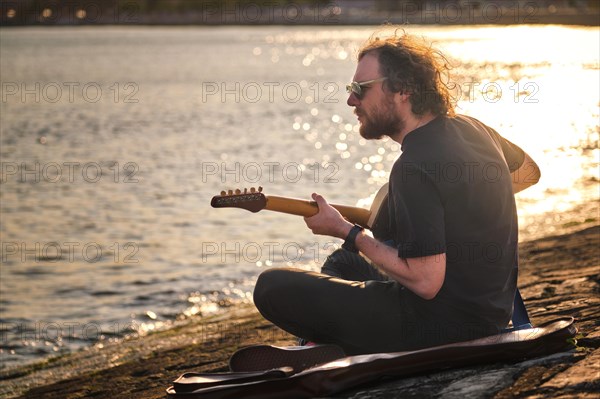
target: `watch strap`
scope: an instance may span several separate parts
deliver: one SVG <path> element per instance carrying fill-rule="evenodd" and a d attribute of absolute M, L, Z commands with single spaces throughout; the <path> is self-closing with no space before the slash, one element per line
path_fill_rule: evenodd
<path fill-rule="evenodd" d="M 357 253 L 359 252 L 357 247 L 356 246 L 356 238 L 359 233 L 364 230 L 364 228 L 356 224 L 355 224 L 350 231 L 347 236 L 343 244 L 342 243 L 342 248 L 350 252 Z"/>

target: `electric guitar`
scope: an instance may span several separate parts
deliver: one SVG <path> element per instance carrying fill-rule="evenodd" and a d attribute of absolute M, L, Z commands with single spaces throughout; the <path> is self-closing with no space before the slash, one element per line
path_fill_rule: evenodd
<path fill-rule="evenodd" d="M 301 216 L 308 217 L 315 215 L 318 211 L 318 206 L 316 202 L 307 200 L 269 195 L 265 195 L 262 191 L 262 187 L 259 187 L 257 191 L 255 188 L 240 190 L 221 191 L 221 195 L 213 197 L 211 201 L 211 206 L 215 208 L 225 208 L 229 207 L 245 209 L 255 213 L 264 209 L 279 212 Z M 387 218 L 382 216 L 383 213 L 387 213 L 387 206 L 381 206 L 387 204 L 388 182 L 385 185 L 380 188 L 374 199 L 370 209 L 342 205 L 330 204 L 336 209 L 350 222 L 358 224 L 375 232 L 377 225 L 387 222 Z"/>

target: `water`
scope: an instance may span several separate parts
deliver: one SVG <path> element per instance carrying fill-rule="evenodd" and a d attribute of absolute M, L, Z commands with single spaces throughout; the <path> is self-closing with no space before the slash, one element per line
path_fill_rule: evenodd
<path fill-rule="evenodd" d="M 2 180 L 0 184 L 2 257 L 0 289 L 0 353 L 2 368 L 167 326 L 177 319 L 205 316 L 250 299 L 256 276 L 267 267 L 287 265 L 315 271 L 340 241 L 311 235 L 300 217 L 264 212 L 256 215 L 242 210 L 212 210 L 208 202 L 223 189 L 263 186 L 266 193 L 306 198 L 315 190 L 335 203 L 365 205 L 385 180 L 400 148 L 392 141 L 366 142 L 361 139 L 342 87 L 353 77 L 356 48 L 370 35 L 372 28 L 274 27 L 93 27 L 0 29 L 2 82 L 1 123 Z M 599 41 L 598 29 L 554 26 L 514 27 L 414 27 L 408 31 L 429 37 L 454 57 L 456 76 L 462 90 L 458 111 L 481 119 L 527 150 L 541 166 L 543 177 L 538 185 L 518 195 L 522 240 L 557 233 L 598 219 Z"/>

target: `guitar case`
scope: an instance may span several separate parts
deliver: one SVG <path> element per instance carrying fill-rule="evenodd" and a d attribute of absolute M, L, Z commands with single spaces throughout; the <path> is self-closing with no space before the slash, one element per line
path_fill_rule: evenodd
<path fill-rule="evenodd" d="M 186 373 L 179 377 L 167 391 L 170 398 L 216 399 L 251 398 L 259 399 L 276 398 L 307 398 L 332 395 L 351 388 L 385 379 L 402 377 L 419 373 L 486 363 L 519 361 L 530 358 L 547 355 L 572 348 L 577 331 L 572 317 L 558 320 L 541 327 L 531 327 L 507 332 L 474 340 L 444 345 L 408 352 L 382 353 L 344 357 L 333 361 L 301 370 L 294 370 L 289 367 L 283 367 L 265 371 L 220 373 L 210 374 Z"/>

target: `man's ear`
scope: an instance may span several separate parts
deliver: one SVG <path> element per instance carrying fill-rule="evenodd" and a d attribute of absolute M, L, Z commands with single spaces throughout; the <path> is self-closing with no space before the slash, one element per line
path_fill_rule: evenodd
<path fill-rule="evenodd" d="M 400 104 L 409 102 L 410 96 L 411 94 L 406 92 L 402 93 L 403 92 L 397 92 L 399 93 L 395 93 L 395 101 L 396 101 Z"/>

